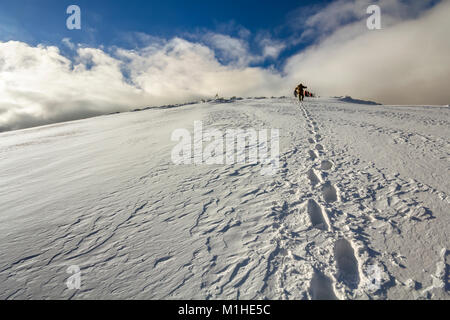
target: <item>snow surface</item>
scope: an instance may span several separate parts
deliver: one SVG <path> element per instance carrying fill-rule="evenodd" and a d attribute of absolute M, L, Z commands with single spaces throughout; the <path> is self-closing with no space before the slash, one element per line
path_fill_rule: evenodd
<path fill-rule="evenodd" d="M 118 114 L 0 134 L 0 299 L 84 299 L 98 298 L 193 299 L 448 299 L 450 231 L 449 198 L 450 111 L 448 107 L 384 106 L 351 103 L 331 98 L 308 99 L 301 105 L 289 98 L 235 100 L 229 103 L 202 103 L 168 109 L 158 109 Z M 204 126 L 223 130 L 230 128 L 280 129 L 280 170 L 275 176 L 260 175 L 261 165 L 173 165 L 170 156 L 175 143 L 170 140 L 172 130 L 179 128 L 193 129 L 194 120 L 203 120 Z M 65 282 L 68 278 L 67 267 L 77 264 L 81 269 L 81 289 L 69 290 Z"/>

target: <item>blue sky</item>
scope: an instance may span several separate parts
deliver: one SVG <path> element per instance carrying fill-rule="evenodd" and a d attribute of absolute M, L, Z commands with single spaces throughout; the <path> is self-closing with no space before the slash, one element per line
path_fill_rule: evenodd
<path fill-rule="evenodd" d="M 41 44 L 58 46 L 66 56 L 74 54 L 61 43 L 61 39 L 68 38 L 74 43 L 92 47 L 119 47 L 127 49 L 134 49 L 147 46 L 152 38 L 143 40 L 143 35 L 166 39 L 180 37 L 190 40 L 203 42 L 202 35 L 209 32 L 227 35 L 236 38 L 244 38 L 249 51 L 256 54 L 261 50 L 260 41 L 263 36 L 283 43 L 283 48 L 275 59 L 266 59 L 259 61 L 252 61 L 249 65 L 257 65 L 265 67 L 272 66 L 281 71 L 286 59 L 315 43 L 319 38 L 324 36 L 324 30 L 317 30 L 309 37 L 305 36 L 307 19 L 319 13 L 331 4 L 348 3 L 356 0 L 278 0 L 236 0 L 222 1 L 200 0 L 113 0 L 2 0 L 0 4 L 0 41 L 17 40 L 33 45 Z M 77 4 L 82 10 L 82 30 L 69 30 L 64 26 L 67 18 L 66 9 L 71 4 Z M 368 2 L 405 3 L 423 2 L 422 7 L 426 8 L 435 5 L 439 0 L 414 1 L 404 0 L 375 0 Z M 342 18 L 347 24 L 355 18 L 352 14 Z M 242 30 L 248 32 L 248 36 L 242 37 Z M 222 58 L 220 51 L 216 51 L 217 57 Z M 333 27 L 338 28 L 339 24 Z"/>
<path fill-rule="evenodd" d="M 261 0 L 225 1 L 195 0 L 190 1 L 174 0 L 157 1 L 119 0 L 112 1 L 106 0 L 80 0 L 76 1 L 46 0 L 30 0 L 10 1 L 6 0 L 0 3 L 2 22 L 5 20 L 17 27 L 24 30 L 37 41 L 54 41 L 56 37 L 75 36 L 64 29 L 66 16 L 65 11 L 69 5 L 76 4 L 81 7 L 83 15 L 83 23 L 97 31 L 97 41 L 108 44 L 115 39 L 117 32 L 130 32 L 135 31 L 169 37 L 185 31 L 193 31 L 197 28 L 217 29 L 221 25 L 232 21 L 243 26 L 253 32 L 260 30 L 273 30 L 285 23 L 287 16 L 299 7 L 308 7 L 322 5 L 331 1 L 283 1 Z M 85 35 L 81 33 L 76 36 L 82 39 Z M 3 33 L 0 38 L 5 39 Z"/>
<path fill-rule="evenodd" d="M 262 0 L 226 1 L 196 0 L 189 1 L 179 0 L 151 1 L 125 0 L 95 0 L 62 1 L 58 0 L 31 0 L 9 1 L 0 1 L 0 41 L 17 40 L 34 45 L 41 44 L 61 46 L 61 39 L 70 37 L 73 42 L 95 47 L 102 46 L 117 46 L 129 49 L 141 45 L 134 35 L 136 32 L 168 39 L 176 36 L 187 37 L 208 31 L 237 36 L 241 29 L 247 29 L 250 33 L 249 49 L 253 49 L 252 37 L 263 33 L 280 40 L 288 39 L 300 34 L 302 27 L 300 23 L 292 23 L 294 15 L 302 14 L 306 15 L 315 13 L 332 1 L 284 1 Z M 66 9 L 70 4 L 77 4 L 82 10 L 82 30 L 66 30 L 65 23 L 67 18 Z M 311 43 L 307 41 L 287 48 L 281 57 L 285 57 Z"/>
<path fill-rule="evenodd" d="M 450 38 L 447 33 L 450 28 L 450 0 L 360 0 L 302 1 L 263 0 L 229 1 L 194 0 L 187 1 L 87 0 L 1 0 L 0 5 L 0 131 L 17 129 L 143 107 L 199 100 L 216 96 L 269 96 L 292 95 L 293 88 L 301 81 L 312 91 L 321 96 L 346 96 L 391 104 L 449 104 L 450 96 L 447 86 L 450 81 Z M 81 8 L 81 30 L 66 29 L 67 7 L 73 3 Z M 375 4 L 381 8 L 381 29 L 372 30 L 367 27 L 367 8 Z"/>

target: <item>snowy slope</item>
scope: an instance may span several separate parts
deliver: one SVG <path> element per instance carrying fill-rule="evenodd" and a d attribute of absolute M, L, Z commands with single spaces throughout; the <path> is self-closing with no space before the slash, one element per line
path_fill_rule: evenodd
<path fill-rule="evenodd" d="M 229 103 L 204 103 L 169 109 L 125 113 L 0 134 L 0 299 L 75 298 L 215 299 L 219 298 L 240 299 L 266 298 L 277 299 L 414 299 L 421 298 L 448 299 L 450 231 L 449 198 L 450 109 L 446 107 L 366 105 L 325 98 L 307 100 L 302 107 L 292 99 L 246 99 Z M 223 130 L 230 128 L 280 128 L 280 170 L 275 176 L 260 175 L 261 165 L 173 165 L 170 154 L 176 142 L 170 140 L 173 130 L 179 128 L 193 129 L 194 120 L 203 120 L 204 126 Z M 69 290 L 65 282 L 70 275 L 66 271 L 71 264 L 81 267 L 81 290 Z"/>

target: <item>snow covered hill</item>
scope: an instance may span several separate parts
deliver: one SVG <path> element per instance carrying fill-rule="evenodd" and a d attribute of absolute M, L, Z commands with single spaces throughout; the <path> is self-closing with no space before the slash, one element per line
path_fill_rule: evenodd
<path fill-rule="evenodd" d="M 74 298 L 217 299 L 393 299 L 449 299 L 450 221 L 449 208 L 450 110 L 446 107 L 368 105 L 323 98 L 306 100 L 302 105 L 290 98 L 271 98 L 202 103 L 173 108 L 118 114 L 0 134 L 0 299 Z M 260 175 L 261 164 L 203 165 L 174 165 L 170 154 L 176 142 L 171 141 L 171 132 L 182 127 L 191 130 L 198 119 L 206 127 L 224 130 L 231 128 L 280 129 L 280 169 L 275 175 Z M 76 265 L 81 269 L 81 288 L 77 290 L 67 288 L 68 267 Z"/>

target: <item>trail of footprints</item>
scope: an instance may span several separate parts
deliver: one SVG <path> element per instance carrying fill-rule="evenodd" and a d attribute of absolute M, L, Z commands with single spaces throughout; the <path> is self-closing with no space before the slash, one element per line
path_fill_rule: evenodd
<path fill-rule="evenodd" d="M 302 106 L 302 111 L 307 121 L 308 132 L 311 136 L 307 139 L 312 148 L 308 151 L 309 159 L 312 163 L 311 167 L 307 172 L 307 176 L 311 186 L 312 192 L 312 196 L 306 201 L 306 208 L 312 227 L 328 233 L 334 242 L 334 248 L 333 253 L 336 269 L 335 276 L 336 280 L 352 291 L 358 288 L 360 281 L 359 267 L 352 244 L 346 239 L 335 232 L 325 209 L 318 202 L 321 197 L 325 207 L 331 207 L 340 201 L 338 192 L 336 188 L 330 181 L 326 180 L 327 172 L 334 169 L 333 163 L 325 158 L 325 147 L 320 143 L 322 139 L 317 122 L 312 119 L 308 111 Z M 309 298 L 314 299 L 337 299 L 333 286 L 333 282 L 327 275 L 315 268 L 314 273 L 309 285 Z"/>
<path fill-rule="evenodd" d="M 272 249 L 268 259 L 268 272 L 264 280 L 260 298 L 295 299 L 334 299 L 353 298 L 359 293 L 361 278 L 360 271 L 362 263 L 358 263 L 354 248 L 358 245 L 349 240 L 348 230 L 340 228 L 339 220 L 343 214 L 339 209 L 341 201 L 339 191 L 336 187 L 328 178 L 331 172 L 337 169 L 335 165 L 331 160 L 326 158 L 326 148 L 319 130 L 320 124 L 313 120 L 305 108 L 301 106 L 301 110 L 307 122 L 307 144 L 308 148 L 305 153 L 306 157 L 302 158 L 297 155 L 300 150 L 296 147 L 282 157 L 284 165 L 281 169 L 280 181 L 275 184 L 286 188 L 285 197 L 282 201 L 274 203 L 271 214 L 275 219 L 273 226 L 275 230 Z M 291 173 L 293 169 L 298 173 L 298 166 L 294 163 L 299 160 L 306 161 L 307 167 L 301 171 L 301 175 Z M 303 175 L 307 184 L 299 186 L 299 179 L 303 181 Z M 301 212 L 305 214 L 291 214 Z"/>

